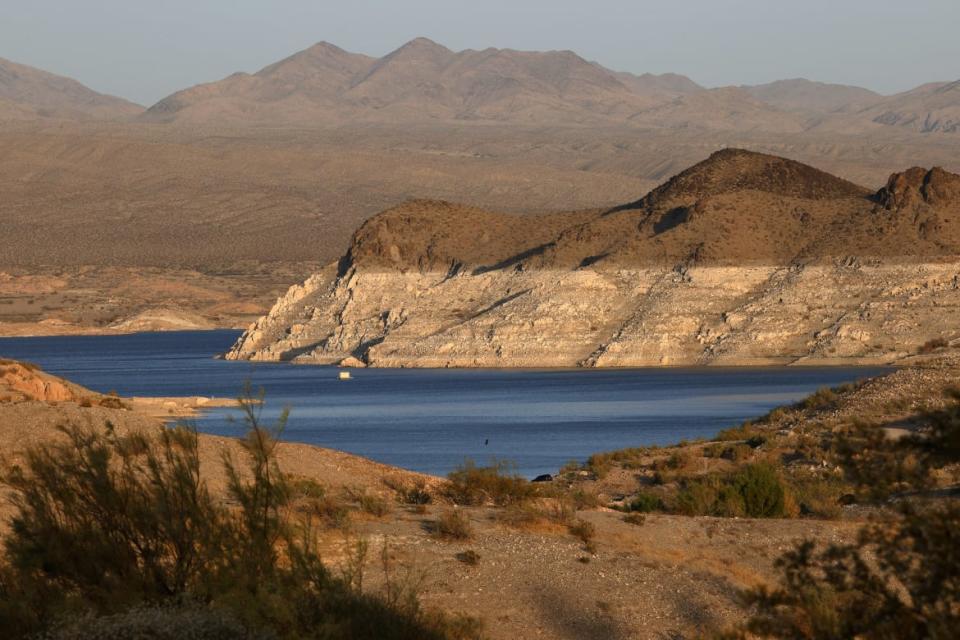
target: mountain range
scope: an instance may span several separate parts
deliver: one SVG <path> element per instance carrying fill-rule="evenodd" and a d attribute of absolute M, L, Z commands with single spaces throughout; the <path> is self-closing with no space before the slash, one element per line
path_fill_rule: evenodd
<path fill-rule="evenodd" d="M 793 79 L 752 86 L 705 88 L 680 74 L 640 75 L 613 71 L 568 51 L 533 52 L 499 49 L 453 51 L 426 38 L 416 38 L 380 59 L 349 52 L 324 41 L 253 73 L 236 73 L 224 79 L 183 89 L 144 109 L 118 98 L 98 94 L 74 81 L 0 59 L 0 118 L 121 119 L 137 122 L 172 123 L 199 126 L 311 127 L 361 122 L 402 123 L 502 123 L 539 125 L 591 125 L 794 133 L 817 130 L 858 133 L 894 128 L 913 133 L 955 133 L 960 131 L 960 81 L 931 83 L 897 95 L 883 96 L 863 88 Z"/>
<path fill-rule="evenodd" d="M 98 93 L 74 80 L 0 58 L 0 120 L 26 120 L 42 118 L 52 118 L 74 120 L 105 119 L 118 120 L 137 116 L 144 110 L 140 106 L 119 98 Z"/>

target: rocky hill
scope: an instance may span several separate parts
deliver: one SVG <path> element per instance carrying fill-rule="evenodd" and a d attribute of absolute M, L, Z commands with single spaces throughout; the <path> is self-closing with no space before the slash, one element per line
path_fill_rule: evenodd
<path fill-rule="evenodd" d="M 74 80 L 0 58 L 0 120 L 30 120 L 40 118 L 52 118 L 74 120 L 107 119 L 124 119 L 138 114 L 144 109 L 123 99 L 98 93 Z"/>
<path fill-rule="evenodd" d="M 266 316 L 251 326 L 227 357 L 231 358 L 384 366 L 637 366 L 671 364 L 846 363 L 891 363 L 960 336 L 960 177 L 940 169 L 912 169 L 894 176 L 876 193 L 796 161 L 729 148 L 679 174 L 636 202 L 614 208 L 518 217 L 440 202 L 416 201 L 388 210 L 363 224 L 340 263 L 292 288 Z"/>

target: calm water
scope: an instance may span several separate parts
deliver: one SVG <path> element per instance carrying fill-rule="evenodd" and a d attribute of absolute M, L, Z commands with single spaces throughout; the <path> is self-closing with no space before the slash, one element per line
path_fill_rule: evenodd
<path fill-rule="evenodd" d="M 569 460 L 582 460 L 595 451 L 713 436 L 716 432 L 786 402 L 796 401 L 823 385 L 831 386 L 881 372 L 875 368 L 746 368 L 594 370 L 356 370 L 351 381 L 338 381 L 336 368 L 220 361 L 211 357 L 228 349 L 239 334 L 233 330 L 84 337 L 0 338 L 0 356 L 28 360 L 96 391 L 145 396 L 236 396 L 247 379 L 267 392 L 265 416 L 277 414 L 285 405 L 292 410 L 285 438 L 352 452 L 390 464 L 430 473 L 445 474 L 469 456 L 481 463 L 494 458 L 514 461 L 525 476 L 554 471 Z M 196 421 L 202 431 L 224 435 L 241 435 L 244 427 L 231 419 L 234 410 L 215 410 Z"/>

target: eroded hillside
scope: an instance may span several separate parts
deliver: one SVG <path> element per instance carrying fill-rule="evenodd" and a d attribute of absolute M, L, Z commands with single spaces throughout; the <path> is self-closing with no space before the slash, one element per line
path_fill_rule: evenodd
<path fill-rule="evenodd" d="M 933 341 L 949 341 L 960 334 L 958 275 L 960 271 L 960 177 L 942 170 L 911 169 L 895 176 L 877 193 L 791 160 L 739 150 L 724 150 L 681 173 L 636 202 L 621 207 L 522 218 L 430 201 L 413 201 L 372 218 L 357 231 L 347 254 L 336 264 L 292 288 L 266 316 L 251 326 L 227 357 L 321 363 L 349 362 L 380 366 L 643 366 L 648 365 L 866 362 L 887 364 L 912 356 Z"/>

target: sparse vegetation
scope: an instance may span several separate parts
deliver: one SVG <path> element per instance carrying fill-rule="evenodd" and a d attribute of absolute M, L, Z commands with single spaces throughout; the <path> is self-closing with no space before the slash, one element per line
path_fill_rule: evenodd
<path fill-rule="evenodd" d="M 647 513 L 655 511 L 659 511 L 664 509 L 664 504 L 661 498 L 652 494 L 645 492 L 641 492 L 633 497 L 629 502 L 625 503 L 624 510 L 631 512 Z"/>
<path fill-rule="evenodd" d="M 746 599 L 757 611 L 744 626 L 723 636 L 729 638 L 866 638 L 943 639 L 955 637 L 960 618 L 960 508 L 955 500 L 931 501 L 905 499 L 897 502 L 893 512 L 863 528 L 855 544 L 834 544 L 821 549 L 807 540 L 785 555 L 776 563 L 781 572 L 780 584 L 776 589 L 759 588 L 746 592 Z M 908 484 L 919 478 L 922 482 L 935 471 L 960 462 L 960 392 L 951 391 L 952 404 L 941 410 L 923 416 L 930 429 L 926 433 L 892 442 L 874 439 L 859 442 L 854 454 L 845 459 L 858 482 L 870 484 L 883 475 L 901 476 L 901 458 L 915 459 L 914 470 L 902 480 Z M 877 496 L 873 487 L 866 493 Z"/>
<path fill-rule="evenodd" d="M 447 539 L 460 540 L 465 540 L 473 537 L 473 530 L 468 517 L 461 509 L 450 509 L 443 512 L 437 519 L 434 524 L 433 531 L 438 537 Z"/>
<path fill-rule="evenodd" d="M 496 506 L 506 506 L 520 504 L 532 498 L 536 493 L 536 487 L 515 472 L 507 462 L 496 462 L 486 467 L 478 467 L 469 459 L 465 464 L 449 474 L 446 490 L 448 496 L 455 504 L 479 506 L 490 503 Z"/>
<path fill-rule="evenodd" d="M 777 471 L 768 464 L 759 463 L 745 466 L 738 472 L 725 476 L 715 474 L 685 481 L 675 500 L 675 510 L 685 515 L 699 515 L 753 517 L 759 518 L 784 516 L 786 512 L 786 494 L 783 483 Z"/>
<path fill-rule="evenodd" d="M 594 553 L 596 549 L 594 540 L 596 533 L 596 529 L 593 523 L 581 519 L 577 519 L 572 523 L 568 525 L 568 532 L 583 543 L 585 552 Z"/>
<path fill-rule="evenodd" d="M 149 435 L 68 426 L 61 429 L 63 439 L 29 448 L 20 467 L 11 468 L 3 478 L 17 510 L 6 543 L 6 557 L 0 569 L 0 625 L 9 639 L 45 633 L 54 638 L 103 637 L 108 632 L 120 637 L 162 637 L 164 621 L 184 620 L 182 627 L 168 626 L 167 631 L 197 629 L 199 638 L 218 638 L 239 628 L 252 637 L 299 638 L 327 634 L 355 638 L 429 638 L 476 637 L 476 625 L 422 610 L 416 599 L 399 600 L 363 591 L 328 571 L 314 551 L 310 528 L 294 526 L 292 503 L 297 487 L 302 499 L 324 499 L 326 494 L 310 483 L 290 483 L 277 467 L 275 451 L 283 420 L 272 429 L 259 425 L 259 403 L 242 403 L 251 427 L 242 447 L 247 465 L 241 467 L 229 455 L 223 459 L 228 495 L 235 508 L 216 501 L 201 478 L 197 432 L 183 426 Z"/>
<path fill-rule="evenodd" d="M 413 481 L 407 481 L 392 477 L 388 477 L 383 480 L 384 484 L 396 492 L 398 502 L 407 505 L 426 505 L 432 503 L 432 496 L 427 489 L 424 479 L 417 479 Z"/>
<path fill-rule="evenodd" d="M 928 354 L 947 347 L 949 346 L 949 342 L 945 339 L 941 337 L 937 337 L 926 341 L 918 349 L 918 354 Z"/>

